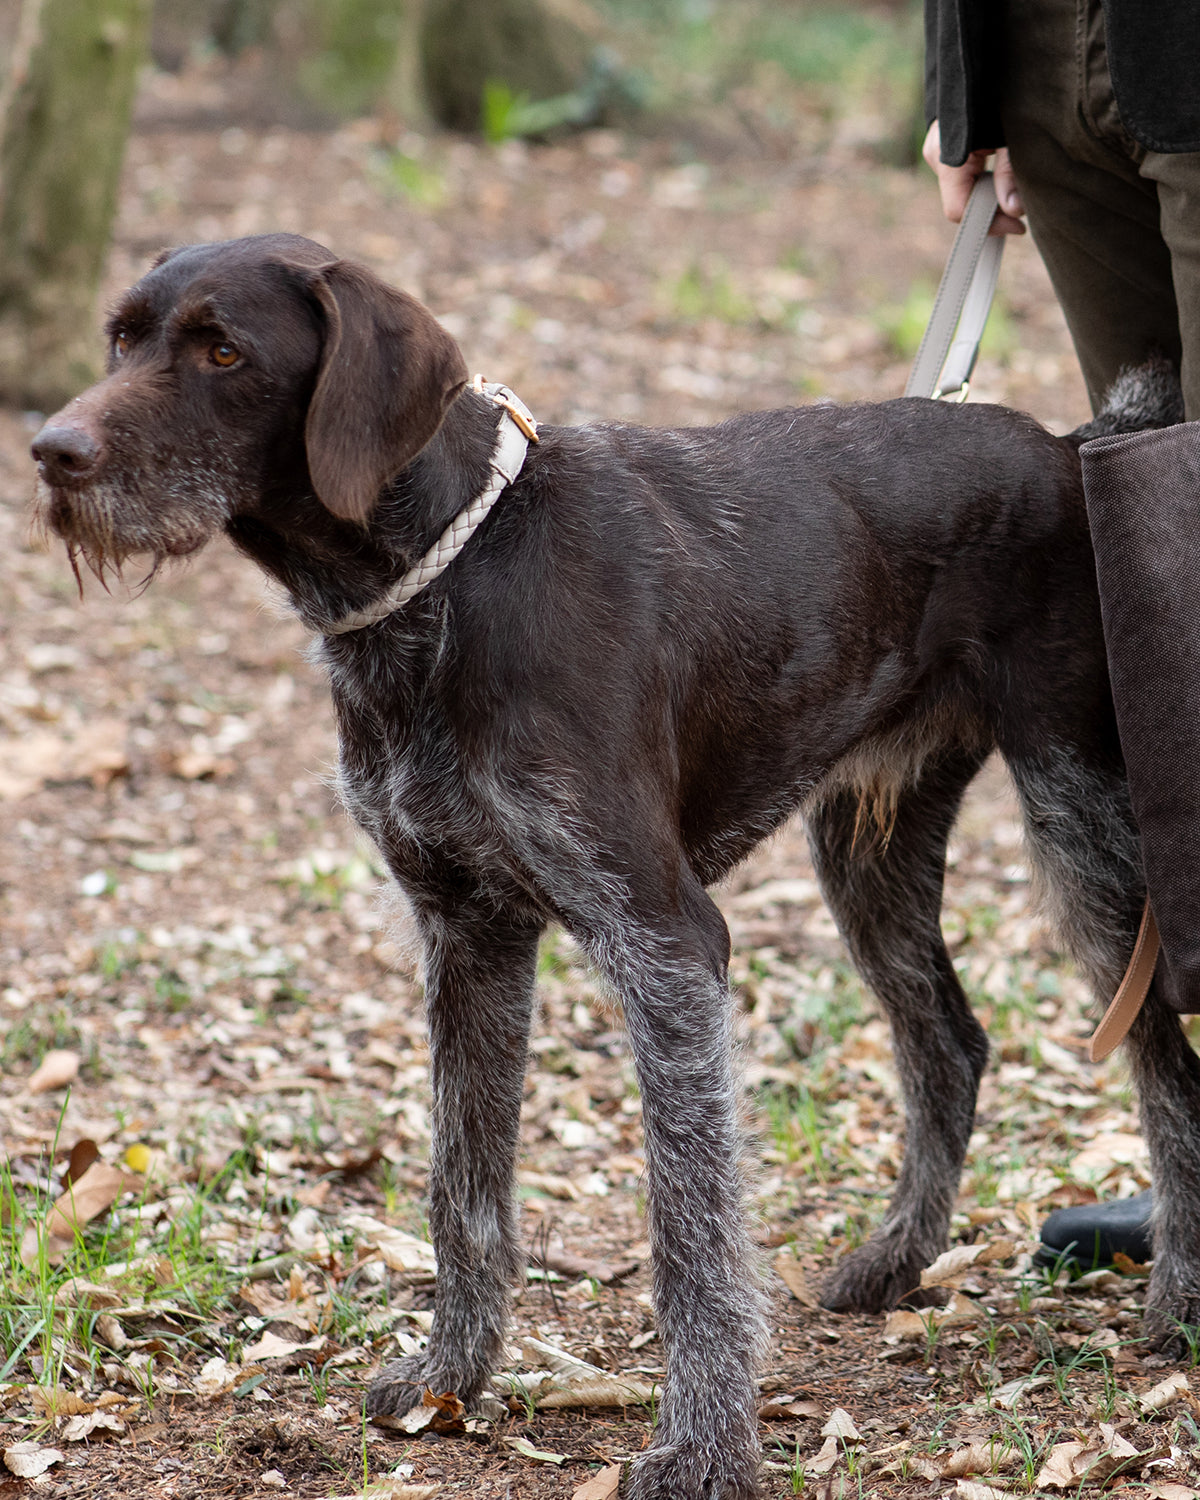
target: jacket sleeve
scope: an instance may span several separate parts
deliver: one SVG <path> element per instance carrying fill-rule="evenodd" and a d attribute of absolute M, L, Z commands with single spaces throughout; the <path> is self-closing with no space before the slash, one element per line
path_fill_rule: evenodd
<path fill-rule="evenodd" d="M 941 157 L 949 165 L 961 165 L 973 150 L 992 150 L 1005 143 L 999 114 L 1001 41 L 995 0 L 925 0 L 925 107 L 927 124 L 936 118 L 940 121 Z"/>

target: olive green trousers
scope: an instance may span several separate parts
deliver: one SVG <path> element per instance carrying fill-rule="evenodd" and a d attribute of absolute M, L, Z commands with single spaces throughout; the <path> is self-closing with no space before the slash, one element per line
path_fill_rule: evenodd
<path fill-rule="evenodd" d="M 1122 126 L 1109 77 L 1101 0 L 1006 0 L 1003 123 L 1017 181 L 1027 208 L 1030 226 L 1066 317 L 1094 409 L 1121 368 L 1138 365 L 1156 351 L 1180 363 L 1188 420 L 1200 420 L 1200 153 L 1158 153 L 1137 143 Z"/>

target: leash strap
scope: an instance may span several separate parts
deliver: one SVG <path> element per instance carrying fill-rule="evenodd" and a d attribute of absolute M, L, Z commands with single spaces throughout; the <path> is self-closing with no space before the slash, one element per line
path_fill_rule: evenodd
<path fill-rule="evenodd" d="M 994 296 L 1005 238 L 988 234 L 997 206 L 993 174 L 987 171 L 977 178 L 957 233 L 935 299 L 934 306 L 905 389 L 904 395 L 965 400 L 979 347 Z"/>
<path fill-rule="evenodd" d="M 934 306 L 903 394 L 964 401 L 996 287 L 1005 237 L 988 235 L 997 205 L 993 174 L 985 171 L 975 183 L 936 294 Z M 1105 1059 L 1124 1039 L 1146 1000 L 1161 949 L 1157 925 L 1147 896 L 1131 960 L 1114 997 L 1089 1042 L 1089 1057 L 1094 1063 Z"/>

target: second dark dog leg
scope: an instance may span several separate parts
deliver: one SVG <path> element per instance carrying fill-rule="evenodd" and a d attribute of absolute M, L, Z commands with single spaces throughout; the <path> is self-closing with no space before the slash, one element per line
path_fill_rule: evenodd
<path fill-rule="evenodd" d="M 1144 1334 L 1154 1345 L 1176 1357 L 1186 1357 L 1200 1324 L 1200 1063 L 1181 1026 L 1179 1018 L 1159 997 L 1156 983 L 1131 1031 L 1128 1044 L 1139 1099 L 1142 1127 L 1149 1146 L 1154 1193 L 1153 1262 L 1144 1317 Z"/>
<path fill-rule="evenodd" d="M 539 930 L 503 924 L 493 917 L 461 912 L 423 919 L 433 1115 L 429 1186 L 431 1232 L 438 1263 L 435 1317 L 426 1352 L 387 1364 L 370 1388 L 367 1405 L 370 1414 L 400 1414 L 419 1402 L 427 1385 L 436 1392 L 454 1391 L 469 1407 L 495 1368 L 502 1348 L 512 1286 L 524 1270 L 515 1217 L 513 1182 Z"/>
<path fill-rule="evenodd" d="M 654 931 L 617 927 L 587 946 L 621 993 L 642 1096 L 648 1176 L 648 1215 L 653 1253 L 653 1298 L 667 1369 L 656 1432 L 649 1450 L 634 1466 L 627 1487 L 630 1500 L 748 1500 L 760 1494 L 757 1477 L 756 1369 L 764 1344 L 763 1299 L 744 1224 L 738 1103 L 731 1057 L 732 1005 L 727 986 L 728 937 L 723 920 L 696 879 L 684 872 L 672 911 Z"/>
<path fill-rule="evenodd" d="M 981 756 L 959 751 L 925 767 L 918 782 L 901 790 L 895 821 L 886 844 L 868 828 L 855 837 L 860 800 L 854 792 L 837 792 L 812 811 L 807 820 L 815 864 L 825 897 L 860 973 L 877 993 L 889 1019 L 905 1104 L 906 1142 L 902 1170 L 884 1220 L 868 1241 L 842 1261 L 823 1290 L 822 1305 L 835 1310 L 877 1311 L 891 1307 L 918 1288 L 921 1270 L 946 1248 L 950 1216 L 973 1123 L 978 1083 L 989 1051 L 984 1033 L 971 1012 L 945 947 L 940 924 L 946 842 L 963 793 L 981 763 Z"/>
<path fill-rule="evenodd" d="M 1103 1004 L 1113 995 L 1132 950 L 1143 897 L 1140 848 L 1123 776 L 1105 765 L 1102 746 L 1088 741 L 1089 723 L 1076 731 L 1071 752 L 1042 745 L 1038 753 L 1012 757 L 1012 772 L 1024 802 L 1031 849 L 1043 872 L 1064 939 Z M 1200 1326 L 1200 1064 L 1175 1014 L 1161 997 L 1156 980 L 1126 1042 L 1138 1095 L 1143 1129 L 1150 1151 L 1154 1195 L 1153 1264 L 1146 1302 L 1145 1333 L 1154 1344 L 1178 1356 L 1187 1352 L 1188 1338 L 1182 1329 Z"/>

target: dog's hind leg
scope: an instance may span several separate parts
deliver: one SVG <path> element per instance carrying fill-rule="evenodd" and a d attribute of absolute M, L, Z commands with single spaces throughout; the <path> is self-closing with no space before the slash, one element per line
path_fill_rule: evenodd
<path fill-rule="evenodd" d="M 892 1306 L 919 1288 L 920 1271 L 947 1247 L 949 1220 L 973 1123 L 978 1083 L 989 1051 L 984 1034 L 971 1012 L 947 952 L 940 926 L 946 842 L 964 791 L 983 759 L 981 754 L 958 749 L 926 762 L 917 780 L 899 790 L 890 837 L 874 839 L 862 830 L 858 796 L 852 791 L 834 791 L 810 811 L 806 819 L 817 872 L 826 899 L 858 969 L 879 998 L 889 1019 L 906 1112 L 906 1144 L 901 1174 L 883 1222 L 866 1243 L 842 1261 L 823 1290 L 822 1304 L 832 1310 L 878 1311 Z"/>
<path fill-rule="evenodd" d="M 1113 769 L 1099 769 L 1087 755 L 1093 735 L 1081 735 L 1073 750 L 1013 757 L 1010 765 L 1025 807 L 1029 842 L 1065 943 L 1104 1004 L 1114 993 L 1132 949 L 1143 897 L 1140 851 L 1124 778 Z M 1147 1296 L 1145 1332 L 1154 1344 L 1181 1355 L 1200 1321 L 1200 1062 L 1161 993 L 1166 960 L 1160 957 L 1160 972 L 1130 1033 L 1127 1044 L 1149 1151 L 1154 1190 L 1153 1265 Z"/>
<path fill-rule="evenodd" d="M 738 1103 L 731 1053 L 732 1005 L 727 986 L 729 940 L 724 921 L 696 878 L 685 867 L 672 891 L 638 903 L 638 918 L 607 922 L 603 931 L 586 922 L 575 931 L 621 996 L 642 1097 L 655 1315 L 666 1358 L 666 1375 L 653 1442 L 635 1464 L 626 1487 L 631 1500 L 749 1500 L 760 1493 L 757 1480 L 756 1368 L 764 1347 L 763 1298 L 744 1224 Z"/>
<path fill-rule="evenodd" d="M 1178 1017 L 1161 998 L 1157 980 L 1130 1032 L 1128 1046 L 1139 1099 L 1142 1126 L 1149 1148 L 1154 1195 L 1153 1260 L 1144 1316 L 1144 1335 L 1157 1347 L 1179 1358 L 1191 1353 L 1200 1330 L 1200 1061 L 1185 1035 Z"/>
<path fill-rule="evenodd" d="M 463 902 L 452 911 L 418 913 L 424 938 L 433 1115 L 429 1183 L 431 1232 L 438 1263 L 434 1322 L 426 1352 L 387 1364 L 370 1388 L 366 1404 L 369 1414 L 400 1414 L 421 1401 L 426 1386 L 437 1392 L 454 1391 L 469 1406 L 495 1368 L 503 1346 L 511 1286 L 524 1274 L 514 1206 L 513 1182 L 539 933 L 538 927 L 508 924 Z"/>

